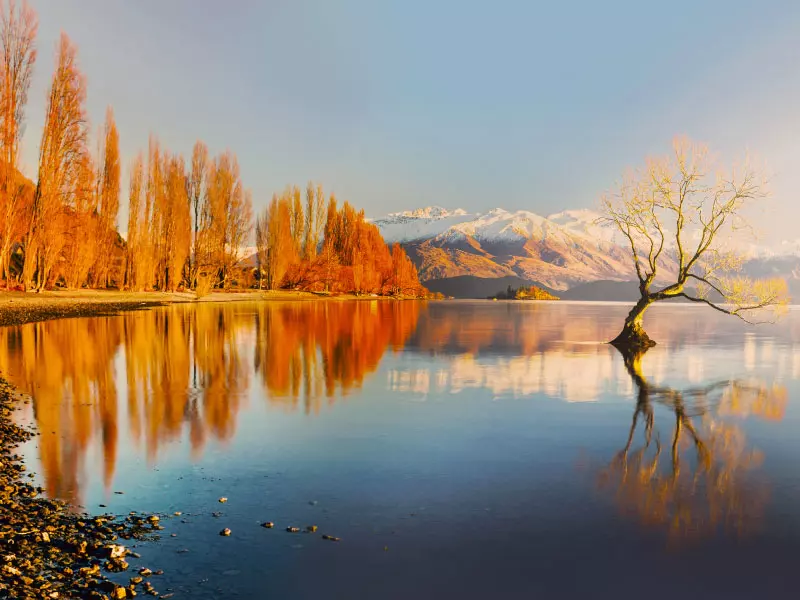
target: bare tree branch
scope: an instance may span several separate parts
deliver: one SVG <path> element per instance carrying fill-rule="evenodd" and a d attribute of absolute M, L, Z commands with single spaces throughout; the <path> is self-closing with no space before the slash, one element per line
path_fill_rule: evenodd
<path fill-rule="evenodd" d="M 672 155 L 664 158 L 649 159 L 644 169 L 629 175 L 615 193 L 603 198 L 604 222 L 614 224 L 629 244 L 642 296 L 628 316 L 623 331 L 615 342 L 652 344 L 641 325 L 644 312 L 654 302 L 677 297 L 708 305 L 723 313 L 740 317 L 749 322 L 761 322 L 754 313 L 771 311 L 776 314 L 789 301 L 785 282 L 774 280 L 752 280 L 741 276 L 742 258 L 724 248 L 725 241 L 735 232 L 742 232 L 743 209 L 767 197 L 764 181 L 748 162 L 725 173 L 714 164 L 706 147 L 678 137 L 674 143 Z M 662 281 L 660 289 L 651 289 L 655 281 Z M 710 292 L 719 294 L 719 300 L 707 297 Z M 697 284 L 694 292 L 687 289 L 690 283 Z M 675 230 L 666 230 L 665 223 L 670 224 Z"/>

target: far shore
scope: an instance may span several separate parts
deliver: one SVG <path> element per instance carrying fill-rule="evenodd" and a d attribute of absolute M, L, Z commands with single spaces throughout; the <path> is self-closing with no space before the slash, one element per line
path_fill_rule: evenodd
<path fill-rule="evenodd" d="M 183 303 L 231 302 L 250 301 L 338 301 L 391 300 L 397 298 L 382 296 L 358 296 L 351 294 L 329 295 L 290 290 L 270 291 L 249 290 L 243 291 L 221 291 L 198 297 L 192 292 L 137 292 L 106 290 L 59 290 L 37 293 L 10 291 L 0 291 L 0 326 L 14 325 L 60 318 L 94 316 L 151 307 Z"/>

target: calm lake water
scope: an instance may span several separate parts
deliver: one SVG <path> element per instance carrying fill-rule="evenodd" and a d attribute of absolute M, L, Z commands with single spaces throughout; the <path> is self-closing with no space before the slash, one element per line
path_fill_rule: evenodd
<path fill-rule="evenodd" d="M 628 306 L 596 303 L 414 302 L 344 302 L 181 305 L 104 317 L 61 320 L 0 329 L 0 372 L 34 399 L 19 417 L 35 420 L 42 435 L 25 447 L 25 454 L 49 495 L 73 501 L 91 513 L 141 511 L 184 514 L 166 521 L 161 543 L 141 545 L 142 564 L 167 571 L 153 582 L 161 592 L 173 588 L 176 598 L 563 598 L 788 597 L 800 578 L 795 562 L 800 553 L 800 409 L 800 313 L 792 310 L 776 325 L 753 327 L 697 306 L 656 306 L 648 314 L 645 326 L 659 345 L 628 365 L 606 341 L 617 333 Z M 318 525 L 317 534 L 287 533 L 286 526 Z M 339 544 L 321 539 L 320 533 L 341 537 Z M 274 520 L 275 530 L 258 526 Z M 226 526 L 232 537 L 217 535 Z"/>

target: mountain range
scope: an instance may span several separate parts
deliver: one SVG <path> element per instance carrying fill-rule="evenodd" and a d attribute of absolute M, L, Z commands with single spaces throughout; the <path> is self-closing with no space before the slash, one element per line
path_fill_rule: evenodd
<path fill-rule="evenodd" d="M 450 210 L 436 206 L 391 214 L 371 220 L 379 227 L 386 243 L 400 242 L 418 267 L 420 277 L 431 290 L 460 288 L 463 283 L 470 291 L 466 294 L 449 294 L 458 297 L 484 297 L 505 288 L 508 282 L 530 282 L 560 292 L 591 282 L 629 282 L 635 278 L 631 253 L 624 243 L 623 237 L 613 224 L 601 221 L 599 213 L 588 209 L 568 210 L 544 217 L 528 211 L 509 211 L 499 208 L 473 214 L 461 209 Z M 800 288 L 800 242 L 782 242 L 771 246 L 737 242 L 735 248 L 746 256 L 745 273 L 755 276 L 784 276 L 789 281 L 790 289 Z M 674 255 L 667 247 L 661 271 L 667 278 L 675 269 Z M 445 284 L 454 278 L 452 285 Z"/>

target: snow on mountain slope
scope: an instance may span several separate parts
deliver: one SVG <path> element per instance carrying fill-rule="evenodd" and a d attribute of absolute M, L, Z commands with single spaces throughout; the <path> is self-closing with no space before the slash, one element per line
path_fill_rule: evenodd
<path fill-rule="evenodd" d="M 402 243 L 435 237 L 457 224 L 470 220 L 474 217 L 461 209 L 449 210 L 436 206 L 432 206 L 411 211 L 392 213 L 384 217 L 371 221 L 380 228 L 384 240 L 388 243 L 400 242 Z"/>
<path fill-rule="evenodd" d="M 576 210 L 567 210 L 547 216 L 548 220 L 559 225 L 571 234 L 590 239 L 619 245 L 623 245 L 625 241 L 618 229 L 611 223 L 602 221 L 602 214 L 589 209 L 578 209 Z"/>
<path fill-rule="evenodd" d="M 498 207 L 482 213 L 470 214 L 461 209 L 451 210 L 434 206 L 395 214 L 374 220 L 386 242 L 401 242 L 417 265 L 423 280 L 469 275 L 486 278 L 514 276 L 543 284 L 557 290 L 581 283 L 599 280 L 629 281 L 635 278 L 631 254 L 627 241 L 612 223 L 602 222 L 600 213 L 587 209 L 567 210 L 544 217 L 525 210 L 512 212 Z M 789 256 L 800 267 L 800 240 L 761 246 L 729 236 L 722 244 L 759 263 L 764 263 Z M 668 239 L 660 260 L 662 273 L 667 276 L 676 268 L 673 240 Z M 697 232 L 687 232 L 685 240 L 695 240 Z"/>
<path fill-rule="evenodd" d="M 593 237 L 593 231 L 582 232 L 577 228 L 573 231 L 554 220 L 524 210 L 513 212 L 500 208 L 495 208 L 483 213 L 470 214 L 462 209 L 449 210 L 436 206 L 412 210 L 394 213 L 371 221 L 379 227 L 386 243 L 407 242 L 438 237 L 443 240 L 451 239 L 461 239 L 465 236 L 488 241 L 531 239 L 541 241 L 553 236 L 563 240 L 574 235 Z"/>
<path fill-rule="evenodd" d="M 393 214 L 373 221 L 379 227 L 386 242 L 402 242 L 416 263 L 423 279 L 471 275 L 486 277 L 515 275 L 561 289 L 567 284 L 605 278 L 624 280 L 630 277 L 628 256 L 624 248 L 616 245 L 606 225 L 595 225 L 596 215 L 590 211 L 568 211 L 549 218 L 524 210 L 512 212 L 498 207 L 475 215 L 461 210 L 449 211 L 439 206 Z"/>
<path fill-rule="evenodd" d="M 501 208 L 495 208 L 483 213 L 470 214 L 462 209 L 450 210 L 435 206 L 413 210 L 395 213 L 371 221 L 379 227 L 386 243 L 407 242 L 425 239 L 437 238 L 441 240 L 460 240 L 467 236 L 483 241 L 506 241 L 527 239 L 541 242 L 550 239 L 566 243 L 572 243 L 575 237 L 595 241 L 618 244 L 622 242 L 619 234 L 612 225 L 596 222 L 600 214 L 587 209 L 566 211 L 545 217 L 523 210 L 511 212 Z"/>
<path fill-rule="evenodd" d="M 461 223 L 452 227 L 453 230 L 481 241 L 490 241 L 495 242 L 505 240 L 511 241 L 528 239 L 541 241 L 553 235 L 563 237 L 562 232 L 557 226 L 540 216 L 527 211 L 519 211 L 512 213 L 500 208 L 496 208 L 485 213 L 476 215 L 473 220 Z"/>

